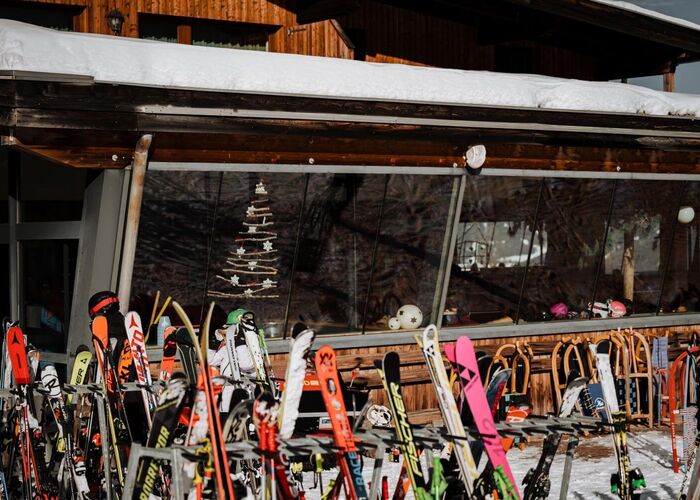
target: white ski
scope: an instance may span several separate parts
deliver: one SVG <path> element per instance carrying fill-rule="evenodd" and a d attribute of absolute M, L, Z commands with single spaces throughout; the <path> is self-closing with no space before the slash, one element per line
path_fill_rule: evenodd
<path fill-rule="evenodd" d="M 279 439 L 284 440 L 291 439 L 299 412 L 299 403 L 302 395 L 306 371 L 307 355 L 313 343 L 316 334 L 314 330 L 310 329 L 306 329 L 298 334 L 296 338 L 292 340 L 292 345 L 287 364 L 285 376 L 285 384 L 280 406 L 279 419 L 280 424 L 279 433 Z"/>
<path fill-rule="evenodd" d="M 465 488 L 468 497 L 472 496 L 474 482 L 479 476 L 460 415 L 449 381 L 440 350 L 437 326 L 430 324 L 424 331 L 421 337 L 416 334 L 416 339 L 423 352 L 431 379 L 437 393 L 439 406 L 447 429 L 450 434 L 459 438 L 454 441 L 453 446 Z"/>

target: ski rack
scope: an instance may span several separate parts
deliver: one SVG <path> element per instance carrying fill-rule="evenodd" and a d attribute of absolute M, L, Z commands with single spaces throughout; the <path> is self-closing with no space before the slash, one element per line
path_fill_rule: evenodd
<path fill-rule="evenodd" d="M 187 475 L 182 473 L 182 469 L 185 463 L 189 461 L 186 455 L 190 455 L 194 456 L 194 452 L 198 448 L 195 446 L 188 447 L 182 446 L 176 446 L 160 448 L 149 448 L 135 442 L 131 447 L 122 496 L 124 498 L 132 498 L 140 460 L 147 457 L 170 462 L 173 471 L 178 471 L 177 475 L 172 473 L 171 492 L 173 499 L 183 499 L 186 490 L 186 486 L 184 481 Z"/>

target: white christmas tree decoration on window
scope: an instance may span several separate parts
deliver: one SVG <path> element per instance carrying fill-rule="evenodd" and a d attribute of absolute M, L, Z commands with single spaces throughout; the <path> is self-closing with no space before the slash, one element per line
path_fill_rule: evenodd
<path fill-rule="evenodd" d="M 218 279 L 223 280 L 230 288 L 225 291 L 209 291 L 209 296 L 230 298 L 259 299 L 270 299 L 279 297 L 276 291 L 278 283 L 275 279 L 278 273 L 277 265 L 278 257 L 273 242 L 278 236 L 274 228 L 273 216 L 268 197 L 268 190 L 262 178 L 255 186 L 253 197 L 246 211 L 244 222 L 235 239 L 234 249 L 226 260 L 226 265 L 222 270 L 225 275 L 217 275 Z"/>

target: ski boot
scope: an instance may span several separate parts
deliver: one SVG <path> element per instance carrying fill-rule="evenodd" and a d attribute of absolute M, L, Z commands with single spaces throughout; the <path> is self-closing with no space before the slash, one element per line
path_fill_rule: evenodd
<path fill-rule="evenodd" d="M 641 493 L 647 486 L 646 480 L 643 475 L 643 474 L 639 468 L 635 468 L 634 470 L 630 471 L 629 476 L 629 487 L 630 485 L 632 499 L 637 499 L 641 497 Z"/>

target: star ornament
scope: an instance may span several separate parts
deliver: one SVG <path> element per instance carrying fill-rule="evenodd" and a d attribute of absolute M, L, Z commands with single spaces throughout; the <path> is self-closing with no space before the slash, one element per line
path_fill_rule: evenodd
<path fill-rule="evenodd" d="M 248 207 L 246 213 L 247 216 L 250 217 L 254 215 L 255 209 L 252 205 Z"/>
<path fill-rule="evenodd" d="M 250 289 L 246 289 L 244 292 L 244 296 L 248 297 L 248 298 L 252 297 L 253 293 L 254 292 Z"/>
<path fill-rule="evenodd" d="M 257 265 L 257 261 L 249 261 L 248 263 L 248 267 L 250 270 L 254 270 Z"/>
<path fill-rule="evenodd" d="M 262 284 L 264 289 L 271 288 L 273 284 L 273 283 L 269 278 L 268 278 L 264 280 Z"/>
<path fill-rule="evenodd" d="M 237 286 L 239 285 L 239 281 L 240 279 L 238 275 L 235 275 L 230 278 L 230 282 L 232 286 Z"/>
<path fill-rule="evenodd" d="M 273 245 L 271 241 L 265 241 L 263 245 L 263 249 L 268 252 L 272 250 L 273 249 Z"/>
<path fill-rule="evenodd" d="M 248 226 L 248 233 L 256 233 L 257 231 L 257 227 L 255 226 Z"/>
<path fill-rule="evenodd" d="M 237 255 L 241 255 L 245 254 L 245 248 L 241 246 L 242 247 L 240 247 L 236 249 L 236 253 Z"/>

